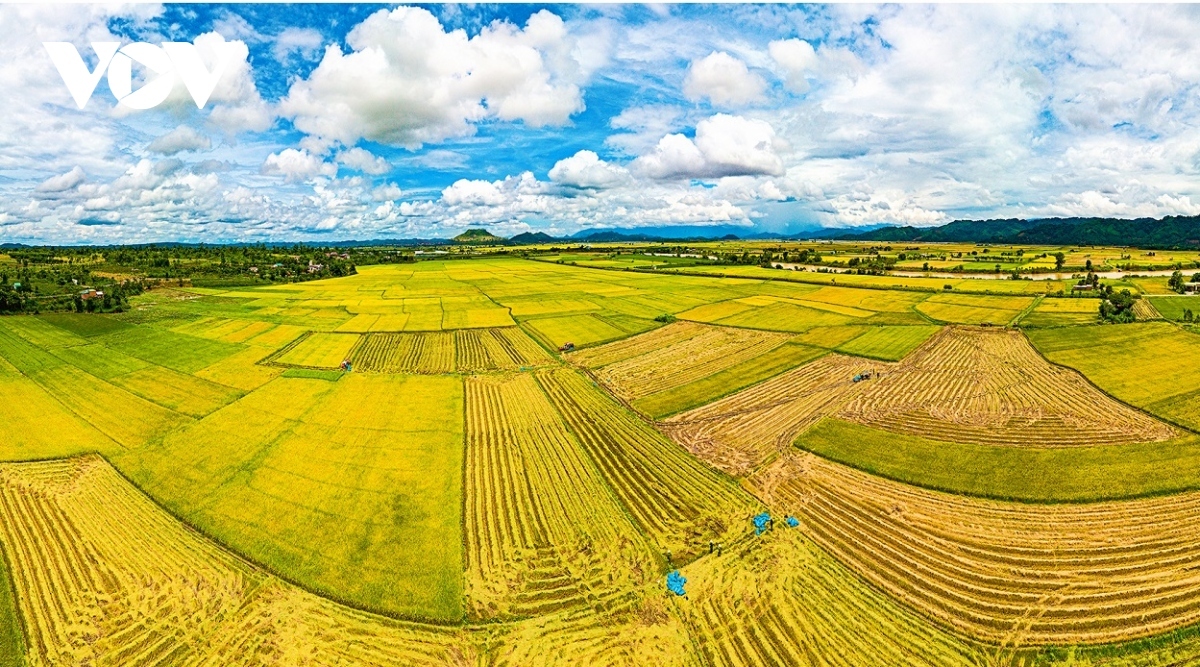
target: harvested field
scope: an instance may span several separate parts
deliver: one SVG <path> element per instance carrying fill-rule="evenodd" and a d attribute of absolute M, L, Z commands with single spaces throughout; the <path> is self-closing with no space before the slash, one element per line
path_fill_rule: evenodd
<path fill-rule="evenodd" d="M 591 369 L 598 369 L 611 364 L 631 359 L 682 343 L 704 333 L 708 328 L 696 323 L 681 321 L 667 325 L 656 330 L 597 347 L 570 353 L 566 356 L 576 363 Z"/>
<path fill-rule="evenodd" d="M 455 344 L 457 352 L 457 369 L 463 372 L 472 372 L 497 369 L 510 370 L 549 363 L 551 359 L 547 353 L 517 327 L 503 327 L 505 328 L 459 330 L 455 332 Z"/>
<path fill-rule="evenodd" d="M 676 600 L 673 605 L 686 624 L 705 664 L 720 667 L 755 667 L 761 665 L 836 665 L 840 667 L 879 666 L 943 667 L 988 664 L 981 649 L 937 627 L 896 602 L 882 596 L 809 540 L 799 528 L 788 528 L 780 521 L 773 530 L 729 550 L 720 557 L 707 558 L 683 570 L 689 581 L 689 601 Z"/>
<path fill-rule="evenodd" d="M 19 609 L 27 635 L 28 665 L 151 665 L 368 664 L 444 665 L 465 655 L 461 631 L 406 624 L 355 612 L 293 587 L 240 560 L 172 519 L 136 490 L 98 456 L 24 464 L 0 464 L 0 544 L 10 566 Z"/>
<path fill-rule="evenodd" d="M 695 651 L 686 627 L 661 596 L 660 584 L 635 603 L 626 604 L 606 613 L 585 610 L 540 617 L 512 625 L 500 646 L 494 649 L 493 667 L 562 666 L 593 665 L 598 667 L 612 665 L 667 667 L 701 667 L 702 663 Z"/>
<path fill-rule="evenodd" d="M 699 458 L 733 475 L 743 475 L 759 465 L 774 452 L 790 448 L 795 438 L 853 392 L 861 390 L 863 386 L 850 381 L 854 376 L 879 364 L 862 359 L 832 354 L 710 404 L 667 419 L 661 424 L 664 431 Z"/>
<path fill-rule="evenodd" d="M 596 371 L 596 376 L 617 395 L 627 400 L 633 400 L 678 387 L 709 376 L 748 360 L 768 353 L 787 342 L 790 338 L 787 334 L 726 327 L 714 327 L 686 322 L 677 322 L 661 329 L 616 344 L 623 347 L 616 354 L 601 351 L 598 356 L 602 361 L 620 355 L 632 348 L 640 350 L 638 355 L 608 364 Z M 641 347 L 642 341 L 633 342 L 642 337 L 651 337 L 654 344 Z"/>
<path fill-rule="evenodd" d="M 1031 505 L 974 499 L 921 489 L 872 476 L 807 454 L 782 458 L 751 480 L 772 507 L 800 516 L 804 531 L 831 554 L 869 582 L 935 620 L 969 636 L 1007 648 L 1047 644 L 1062 645 L 1118 642 L 1159 634 L 1200 621 L 1200 543 L 1193 538 L 1200 526 L 1200 492 L 1168 497 L 1078 505 Z"/>
<path fill-rule="evenodd" d="M 537 377 L 551 402 L 639 527 L 653 539 L 659 548 L 670 551 L 677 561 L 685 562 L 711 540 L 723 540 L 737 528 L 729 523 L 732 518 L 750 516 L 759 504 L 732 480 L 707 467 L 602 392 L 585 377 L 569 368 L 538 372 Z"/>
<path fill-rule="evenodd" d="M 1017 446 L 1056 447 L 1158 441 L 1179 435 L 1172 427 L 1103 395 L 1076 373 L 1048 364 L 1018 331 L 948 328 L 894 367 L 883 369 L 879 378 L 868 381 L 869 386 L 837 411 L 839 417 L 862 424 L 954 442 Z"/>
<path fill-rule="evenodd" d="M 398 372 L 421 373 L 448 373 L 454 370 L 455 352 L 453 334 L 440 332 L 428 333 L 398 334 L 371 334 L 364 337 L 362 344 L 354 349 L 351 359 L 354 371 L 390 373 Z"/>
<path fill-rule="evenodd" d="M 361 336 L 361 344 L 355 345 L 360 336 L 352 334 L 315 334 L 274 360 L 279 364 L 321 368 L 336 368 L 347 353 L 355 371 L 375 373 L 425 373 L 432 374 L 494 370 L 510 370 L 547 364 L 553 361 L 549 354 L 517 326 L 494 328 L 464 329 L 451 332 L 405 333 L 369 333 Z M 319 336 L 323 338 L 312 345 L 308 342 Z"/>
<path fill-rule="evenodd" d="M 746 360 L 700 379 L 646 396 L 630 403 L 635 409 L 653 419 L 659 419 L 697 406 L 706 404 L 791 369 L 826 354 L 828 350 L 789 342 L 766 353 Z"/>
<path fill-rule="evenodd" d="M 1136 317 L 1137 321 L 1141 321 L 1160 320 L 1164 318 L 1155 307 L 1154 303 L 1147 299 L 1139 299 L 1134 301 L 1133 307 L 1133 311 Z"/>
<path fill-rule="evenodd" d="M 648 583 L 658 568 L 650 549 L 605 485 L 604 481 L 530 375 L 476 376 L 466 381 L 467 427 L 465 506 L 465 530 L 468 613 L 478 619 L 537 615 L 585 605 L 599 612 L 617 596 L 626 595 Z"/>

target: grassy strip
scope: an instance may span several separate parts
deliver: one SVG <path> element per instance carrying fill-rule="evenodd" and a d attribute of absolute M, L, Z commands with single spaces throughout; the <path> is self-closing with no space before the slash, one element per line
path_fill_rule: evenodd
<path fill-rule="evenodd" d="M 634 401 L 631 406 L 653 418 L 662 418 L 718 399 L 734 392 L 772 377 L 821 356 L 826 353 L 825 349 L 792 343 L 788 343 L 767 354 L 753 358 L 697 381 L 655 393 Z"/>
<path fill-rule="evenodd" d="M 825 419 L 797 438 L 796 446 L 832 460 L 880 476 L 918 486 L 965 495 L 1026 502 L 1085 502 L 1151 496 L 1200 489 L 1200 437 L 1190 436 L 1162 442 L 1090 447 L 1054 448 L 998 447 L 937 441 L 910 435 L 903 435 L 833 419 Z"/>
<path fill-rule="evenodd" d="M 282 377 L 292 378 L 313 379 L 317 379 L 335 382 L 341 379 L 345 371 L 337 370 L 323 370 L 307 368 L 289 368 L 282 373 Z"/>
<path fill-rule="evenodd" d="M 20 667 L 24 664 L 25 648 L 23 634 L 20 627 L 17 614 L 16 603 L 6 558 L 0 552 L 0 667 Z"/>

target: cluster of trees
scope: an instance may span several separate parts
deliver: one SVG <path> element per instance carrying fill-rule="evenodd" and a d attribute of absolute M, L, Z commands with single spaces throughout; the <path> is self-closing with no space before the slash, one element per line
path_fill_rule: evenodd
<path fill-rule="evenodd" d="M 1180 270 L 1176 270 L 1168 280 L 1168 287 L 1172 290 L 1178 293 L 1185 293 L 1185 280 L 1183 274 Z M 1196 273 L 1192 277 L 1190 281 L 1192 283 L 1200 283 L 1200 273 Z"/>
<path fill-rule="evenodd" d="M 51 269 L 38 268 L 18 271 L 15 280 L 11 281 L 6 271 L 0 271 L 0 313 L 7 314 L 65 311 L 88 312 L 120 312 L 129 306 L 128 297 L 144 292 L 147 284 L 137 279 L 117 279 L 92 276 L 87 270 L 67 269 L 61 276 Z"/>
<path fill-rule="evenodd" d="M 1099 307 L 1099 316 L 1106 321 L 1116 323 L 1132 323 L 1136 318 L 1133 308 L 1138 297 L 1131 294 L 1128 289 L 1123 289 L 1118 293 L 1113 292 L 1111 286 L 1108 286 L 1106 295 Z"/>
<path fill-rule="evenodd" d="M 267 282 L 293 282 L 352 275 L 357 272 L 356 263 L 361 256 L 372 263 L 414 261 L 413 251 L 391 248 L 318 248 L 307 246 L 274 247 L 264 246 L 148 245 L 109 247 L 23 247 L 6 249 L 7 258 L 0 261 L 0 313 L 69 311 L 86 312 L 111 312 L 126 309 L 130 297 L 156 284 L 249 285 Z M 103 296 L 93 296 L 88 290 L 103 292 Z"/>

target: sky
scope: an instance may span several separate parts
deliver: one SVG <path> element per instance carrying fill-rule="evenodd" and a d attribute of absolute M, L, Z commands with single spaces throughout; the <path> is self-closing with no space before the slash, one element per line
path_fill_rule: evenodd
<path fill-rule="evenodd" d="M 1200 7 L 1187 5 L 683 5 L 67 4 L 0 7 L 0 242 L 79 243 L 318 241 L 450 237 L 475 226 L 506 236 L 530 230 L 565 235 L 591 229 L 713 225 L 776 234 L 886 224 L 926 226 L 962 219 L 1104 216 L 1125 218 L 1200 215 Z M 181 76 L 133 67 L 134 85 L 173 85 L 164 103 L 142 111 L 120 102 L 103 77 L 83 109 L 78 108 L 43 42 L 70 42 L 94 69 L 93 42 L 191 42 L 214 71 L 219 53 L 231 54 L 208 101 L 198 109 Z"/>

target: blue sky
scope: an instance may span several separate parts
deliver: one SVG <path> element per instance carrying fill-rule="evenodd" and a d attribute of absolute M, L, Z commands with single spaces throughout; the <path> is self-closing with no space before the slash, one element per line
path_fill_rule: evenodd
<path fill-rule="evenodd" d="M 1200 85 L 1200 14 L 1193 6 L 959 5 L 162 5 L 0 5 L 0 81 L 7 93 L 0 105 L 0 241 L 50 243 L 297 240 L 447 237 L 480 225 L 503 235 L 532 230 L 564 235 L 591 228 L 718 225 L 773 232 L 880 224 L 932 225 L 959 218 L 1095 215 L 1132 218 L 1200 214 L 1200 128 L 1196 94 Z M 42 42 L 68 41 L 93 60 L 91 42 L 194 42 L 207 58 L 224 42 L 236 53 L 204 109 L 197 109 L 180 81 L 162 105 L 142 112 L 120 104 L 103 79 L 85 108 L 78 110 Z"/>

